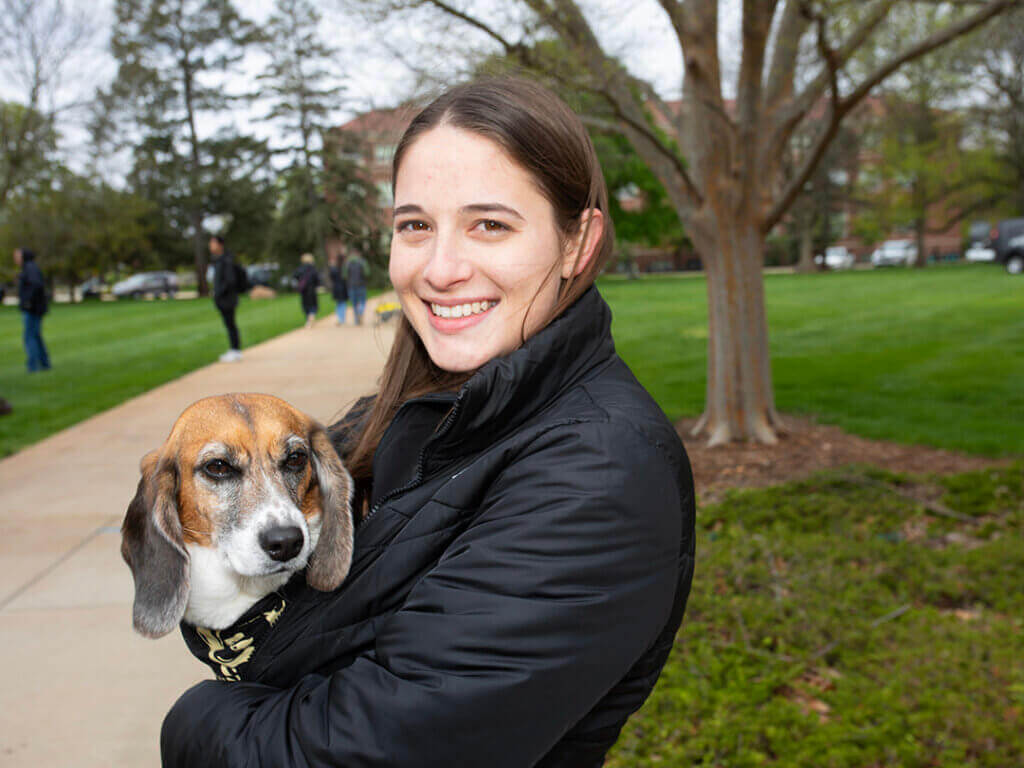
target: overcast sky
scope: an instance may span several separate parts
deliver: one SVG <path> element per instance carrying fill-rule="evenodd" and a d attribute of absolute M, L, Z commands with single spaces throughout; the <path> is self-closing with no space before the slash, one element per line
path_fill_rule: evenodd
<path fill-rule="evenodd" d="M 321 30 L 325 40 L 340 50 L 338 69 L 344 76 L 346 96 L 333 117 L 340 123 L 369 108 L 391 106 L 410 94 L 415 78 L 394 53 L 399 50 L 413 57 L 417 42 L 438 43 L 430 38 L 431 30 L 413 24 L 376 26 L 340 13 L 339 4 L 325 0 L 318 5 L 325 14 Z M 665 98 L 679 97 L 682 67 L 679 49 L 663 12 L 654 0 L 584 0 L 583 5 L 608 52 L 619 56 L 635 74 L 651 81 Z M 69 4 L 87 10 L 97 34 L 66 63 L 60 100 L 67 102 L 84 99 L 111 81 L 117 69 L 108 47 L 113 15 L 113 0 L 68 0 Z M 68 112 L 61 128 L 65 151 L 73 163 L 86 151 L 85 113 L 81 110 Z M 740 0 L 721 0 L 720 40 L 723 52 L 737 50 Z M 251 111 L 230 116 L 238 130 L 273 140 L 277 139 L 274 127 L 258 120 L 265 107 L 257 106 Z M 259 24 L 267 19 L 273 7 L 273 0 L 236 0 L 236 6 L 242 14 Z M 265 62 L 261 54 L 248 57 L 243 72 L 233 77 L 240 90 L 245 89 Z M 11 82 L 0 79 L 0 96 L 17 99 L 21 96 Z M 200 131 L 210 133 L 218 127 L 216 120 L 208 116 Z"/>

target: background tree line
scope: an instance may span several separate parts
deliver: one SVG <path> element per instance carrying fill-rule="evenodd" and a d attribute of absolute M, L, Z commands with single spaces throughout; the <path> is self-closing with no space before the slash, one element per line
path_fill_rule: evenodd
<path fill-rule="evenodd" d="M 0 247 L 32 246 L 41 257 L 50 277 L 70 283 L 123 266 L 126 270 L 192 268 L 201 294 L 206 292 L 207 237 L 213 220 L 242 262 L 275 261 L 287 272 L 307 250 L 324 257 L 327 238 L 337 237 L 380 267 L 384 255 L 373 187 L 359 172 L 352 147 L 325 157 L 324 138 L 345 97 L 337 52 L 320 40 L 317 6 L 308 0 L 278 0 L 268 21 L 257 28 L 228 0 L 115 0 L 113 30 L 97 30 L 89 18 L 62 0 L 3 0 L 2 50 L 9 54 L 8 78 L 23 96 L 0 103 Z M 113 81 L 76 103 L 57 104 L 68 70 L 80 64 L 72 50 L 106 32 L 117 70 Z M 70 168 L 59 146 L 72 124 L 83 136 L 89 162 Z M 246 122 L 251 114 L 273 125 L 274 142 L 259 138 Z M 249 54 L 263 54 L 264 69 L 251 78 L 239 69 Z M 13 269 L 6 258 L 0 267 L 0 281 L 12 279 Z"/>

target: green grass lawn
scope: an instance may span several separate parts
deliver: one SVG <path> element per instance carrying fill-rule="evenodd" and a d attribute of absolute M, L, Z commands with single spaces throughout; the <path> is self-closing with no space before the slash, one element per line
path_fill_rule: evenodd
<path fill-rule="evenodd" d="M 22 318 L 16 307 L 0 306 L 0 394 L 13 404 L 14 412 L 0 418 L 0 456 L 7 455 L 48 435 L 211 362 L 227 349 L 227 338 L 221 318 L 210 300 L 90 302 L 77 305 L 53 304 L 43 323 L 43 333 L 54 369 L 28 375 L 22 343 Z M 303 318 L 296 295 L 283 295 L 271 300 L 241 299 L 236 318 L 244 348 L 301 326 Z M 330 297 L 320 296 L 320 317 L 334 309 Z"/>
<path fill-rule="evenodd" d="M 1024 454 L 1024 282 L 990 265 L 900 269 L 802 275 L 768 275 L 764 280 L 777 407 L 784 412 L 807 414 L 865 436 L 907 443 L 918 443 L 994 456 Z M 605 279 L 599 286 L 615 312 L 613 329 L 618 351 L 672 419 L 699 415 L 704 404 L 707 333 L 706 286 L 703 278 L 655 277 L 636 281 Z"/>
<path fill-rule="evenodd" d="M 626 724 L 606 765 L 610 768 L 673 766 L 814 768 L 1024 766 L 1024 463 L 1012 467 L 938 479 L 908 479 L 873 469 L 850 469 L 775 488 L 738 492 L 698 512 L 697 569 L 683 627 L 652 697 Z M 940 498 L 931 512 L 912 498 Z"/>

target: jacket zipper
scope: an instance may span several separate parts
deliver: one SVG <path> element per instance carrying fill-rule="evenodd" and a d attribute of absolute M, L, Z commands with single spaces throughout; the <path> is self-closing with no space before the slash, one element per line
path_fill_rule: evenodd
<path fill-rule="evenodd" d="M 423 482 L 423 474 L 424 460 L 428 449 L 431 445 L 444 436 L 453 424 L 463 400 L 461 392 L 451 409 L 438 429 L 426 442 L 419 453 L 416 465 L 416 472 L 413 479 L 405 485 L 388 493 L 377 502 L 359 524 L 360 527 L 370 520 L 383 505 L 392 499 L 416 487 Z"/>

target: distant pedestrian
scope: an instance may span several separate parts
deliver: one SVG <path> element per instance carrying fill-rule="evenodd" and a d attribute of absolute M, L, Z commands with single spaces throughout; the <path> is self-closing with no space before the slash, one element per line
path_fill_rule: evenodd
<path fill-rule="evenodd" d="M 46 347 L 42 337 L 42 320 L 48 308 L 44 277 L 39 267 L 35 262 L 35 253 L 27 248 L 18 248 L 13 251 L 14 264 L 19 267 L 18 282 L 19 307 L 22 313 L 23 323 L 23 339 L 27 357 L 27 368 L 29 373 L 50 369 L 51 365 Z"/>
<path fill-rule="evenodd" d="M 355 322 L 357 326 L 361 324 L 366 302 L 366 286 L 369 270 L 367 262 L 360 255 L 351 255 L 345 263 L 344 276 L 346 281 L 349 297 L 353 307 Z"/>
<path fill-rule="evenodd" d="M 223 362 L 235 362 L 242 358 L 239 332 L 235 320 L 235 314 L 238 302 L 238 293 L 245 288 L 239 285 L 238 270 L 235 264 L 233 255 L 227 248 L 223 237 L 216 235 L 210 237 L 208 245 L 214 267 L 213 282 L 213 301 L 221 315 L 228 334 L 230 348 L 218 358 Z"/>
<path fill-rule="evenodd" d="M 332 296 L 336 304 L 336 325 L 340 325 L 344 324 L 348 297 L 347 285 L 342 273 L 338 254 L 332 254 L 329 258 L 329 276 L 331 283 Z"/>
<path fill-rule="evenodd" d="M 311 328 L 316 318 L 318 310 L 317 288 L 320 282 L 315 265 L 315 259 L 312 253 L 304 253 L 301 257 L 301 264 L 295 273 L 296 287 L 300 294 L 302 310 L 306 318 L 305 328 Z"/>

